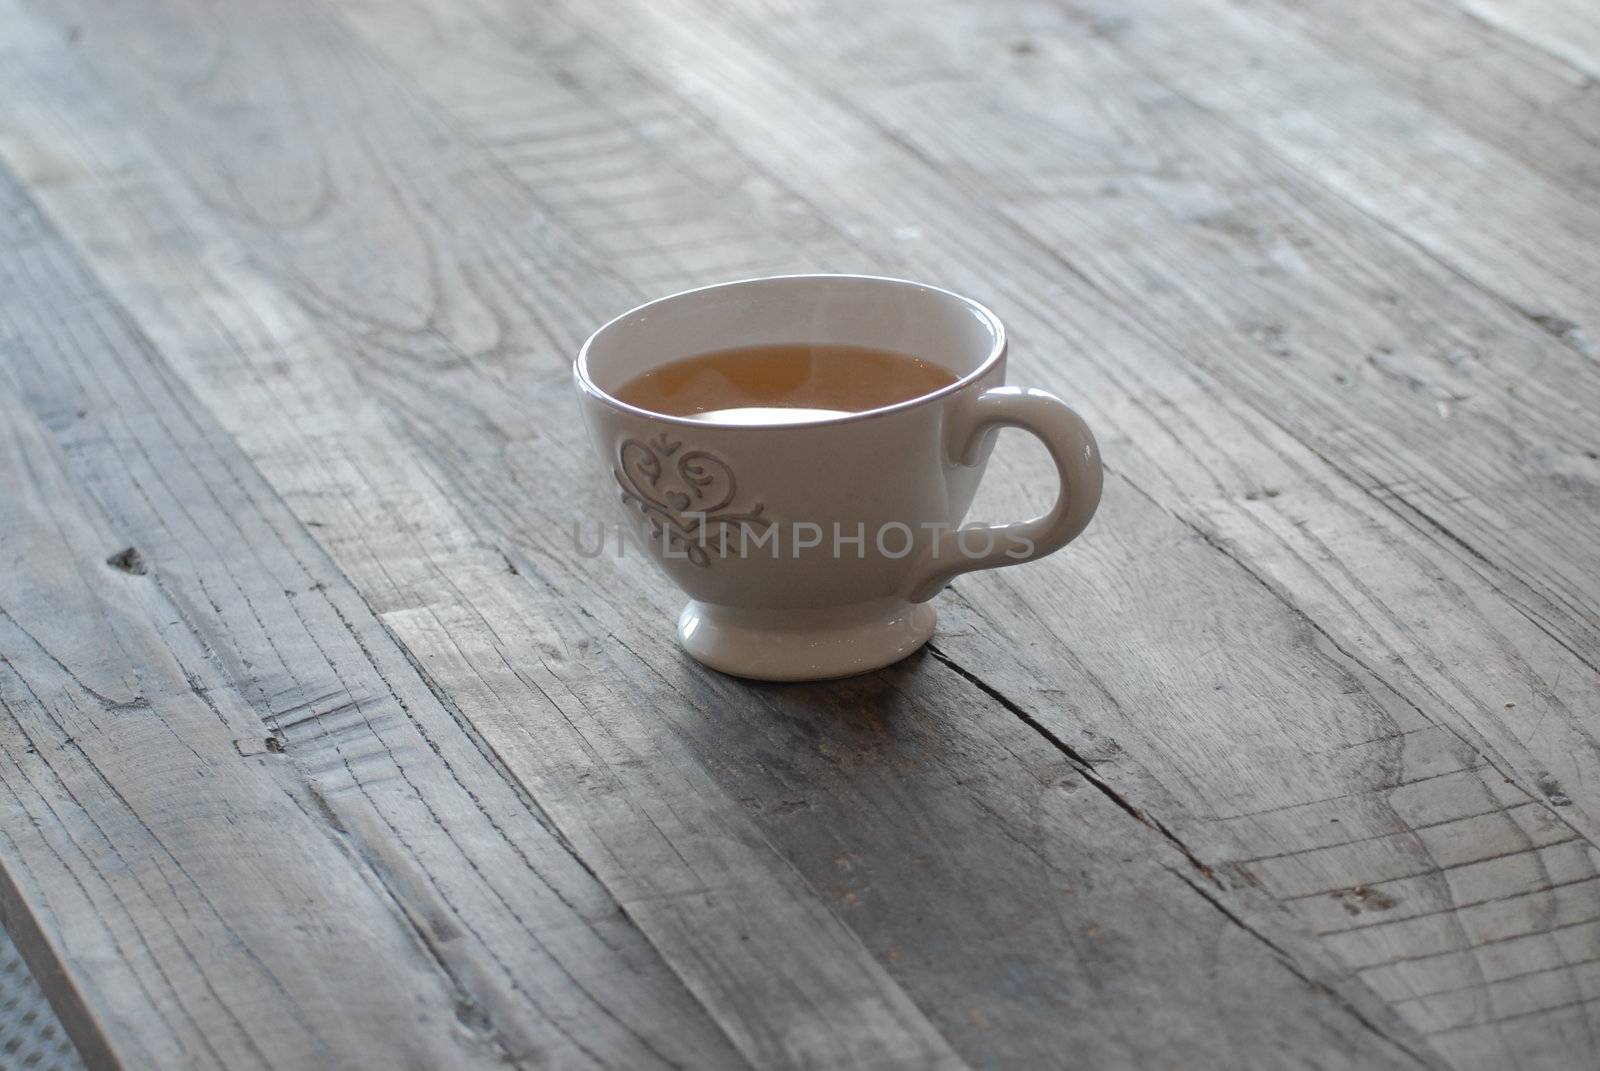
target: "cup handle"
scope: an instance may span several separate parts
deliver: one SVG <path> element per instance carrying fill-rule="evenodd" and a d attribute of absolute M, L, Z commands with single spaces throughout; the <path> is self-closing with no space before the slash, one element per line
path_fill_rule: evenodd
<path fill-rule="evenodd" d="M 1081 416 L 1052 394 L 1038 389 L 1007 386 L 990 389 L 959 402 L 945 429 L 952 459 L 963 465 L 977 465 L 985 435 L 1001 427 L 1019 427 L 1041 439 L 1055 462 L 1061 482 L 1055 503 L 1045 514 L 1027 521 L 969 526 L 959 531 L 940 530 L 911 577 L 908 597 L 913 603 L 930 600 L 960 573 L 1033 561 L 1063 547 L 1085 529 L 1095 512 L 1102 493 L 1103 469 L 1095 439 Z M 970 546 L 982 549 L 977 555 L 966 552 Z"/>

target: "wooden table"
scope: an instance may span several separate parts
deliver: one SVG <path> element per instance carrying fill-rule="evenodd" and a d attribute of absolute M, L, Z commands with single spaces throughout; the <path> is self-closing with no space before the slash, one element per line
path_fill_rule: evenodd
<path fill-rule="evenodd" d="M 1072 3 L 503 0 L 0 0 L 0 900 L 12 931 L 90 1065 L 147 1068 L 813 1067 L 1576 1068 L 1594 1060 L 1600 1017 L 1600 9 L 1585 0 L 1078 0 Z M 1013 380 L 1058 391 L 1096 427 L 1110 469 L 1101 513 L 1084 539 L 1046 562 L 957 581 L 927 652 L 869 677 L 818 686 L 754 686 L 701 669 L 677 652 L 669 627 L 680 596 L 641 558 L 583 559 L 570 523 L 609 508 L 579 433 L 567 362 L 591 327 L 640 299 L 707 281 L 791 270 L 866 271 L 929 279 L 989 302 L 1013 327 Z M 1010 517 L 1041 506 L 1054 484 L 1041 448 L 1005 438 L 974 515 Z"/>

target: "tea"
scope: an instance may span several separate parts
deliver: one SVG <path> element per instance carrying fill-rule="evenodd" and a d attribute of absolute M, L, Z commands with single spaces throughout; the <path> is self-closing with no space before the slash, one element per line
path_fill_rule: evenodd
<path fill-rule="evenodd" d="M 675 360 L 634 377 L 613 393 L 623 402 L 655 413 L 710 421 L 753 425 L 808 422 L 876 409 L 930 394 L 957 381 L 958 376 L 943 367 L 897 351 L 851 345 L 788 343 L 728 348 Z"/>

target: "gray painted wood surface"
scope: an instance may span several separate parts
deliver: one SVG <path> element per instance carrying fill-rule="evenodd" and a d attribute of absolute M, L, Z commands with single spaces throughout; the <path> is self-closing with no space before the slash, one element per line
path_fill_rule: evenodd
<path fill-rule="evenodd" d="M 184 4 L 157 0 L 0 0 L 0 670 L 0 906 L 90 1066 L 1574 1067 L 1594 1051 L 1600 995 L 1600 407 L 1595 52 L 1600 16 L 1573 2 L 1295 5 L 1277 0 L 1051 5 L 659 0 Z M 722 278 L 788 270 L 867 270 L 927 278 L 983 298 L 1014 328 L 1014 377 L 1068 396 L 1098 429 L 1112 473 L 1096 526 L 1067 552 L 1021 570 L 965 578 L 940 598 L 941 629 L 926 654 L 858 681 L 787 688 L 730 681 L 683 659 L 666 628 L 678 596 L 638 558 L 593 562 L 574 551 L 569 519 L 603 508 L 567 392 L 570 352 L 595 323 L 649 295 Z M 1043 451 L 1005 438 L 974 514 L 1008 517 L 1038 506 L 1050 483 Z"/>

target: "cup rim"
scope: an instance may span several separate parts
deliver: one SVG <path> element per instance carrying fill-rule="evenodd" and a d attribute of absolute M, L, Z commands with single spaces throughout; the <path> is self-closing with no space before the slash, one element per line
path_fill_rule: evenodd
<path fill-rule="evenodd" d="M 694 287 L 648 301 L 629 309 L 605 322 L 584 341 L 573 363 L 574 373 L 580 389 L 615 409 L 652 420 L 682 426 L 759 432 L 828 427 L 868 420 L 917 407 L 958 392 L 985 375 L 1004 357 L 1008 346 L 1004 324 L 994 312 L 981 303 L 942 287 L 903 278 L 851 273 L 798 273 L 751 277 Z M 705 420 L 656 412 L 621 401 L 598 386 L 589 375 L 588 360 L 590 349 L 598 338 L 620 322 L 657 305 L 703 292 L 782 280 L 849 280 L 893 284 L 932 292 L 954 300 L 971 309 L 991 327 L 994 341 L 987 356 L 970 372 L 935 391 L 881 407 L 815 420 L 774 422 L 755 425 L 719 420 Z"/>

